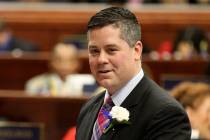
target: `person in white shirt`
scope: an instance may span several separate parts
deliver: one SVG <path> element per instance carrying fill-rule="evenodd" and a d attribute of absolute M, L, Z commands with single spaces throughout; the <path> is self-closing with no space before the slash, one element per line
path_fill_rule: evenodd
<path fill-rule="evenodd" d="M 88 74 L 78 74 L 79 67 L 80 65 L 78 57 L 78 51 L 76 47 L 72 44 L 70 44 L 58 43 L 54 48 L 52 51 L 49 64 L 51 69 L 51 72 L 46 73 L 39 75 L 36 76 L 28 80 L 25 87 L 26 92 L 31 95 L 43 95 L 50 96 L 48 95 L 59 96 L 82 96 L 84 91 L 83 90 L 84 85 L 90 85 L 94 86 L 96 84 L 95 80 L 92 75 Z"/>

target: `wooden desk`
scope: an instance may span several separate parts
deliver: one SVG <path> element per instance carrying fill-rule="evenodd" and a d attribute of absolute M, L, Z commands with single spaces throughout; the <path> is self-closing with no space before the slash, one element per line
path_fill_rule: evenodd
<path fill-rule="evenodd" d="M 80 34 L 85 35 L 87 23 L 90 17 L 98 11 L 110 5 L 74 4 L 71 3 L 67 4 L 46 4 L 37 3 L 39 4 L 32 3 L 16 4 L 8 4 L 2 3 L 0 6 L 0 17 L 4 18 L 5 20 L 14 32 L 15 35 L 34 42 L 40 46 L 40 50 L 49 51 L 55 43 L 64 38 L 76 34 Z M 199 27 L 203 29 L 208 32 L 210 32 L 210 7 L 207 5 L 195 5 L 197 6 L 185 5 L 139 5 L 134 7 L 130 6 L 129 9 L 135 13 L 138 19 L 142 26 L 142 39 L 145 44 L 152 48 L 157 48 L 160 44 L 162 42 L 166 40 L 174 41 L 176 35 L 179 30 L 188 26 L 194 25 Z"/>
<path fill-rule="evenodd" d="M 1 118 L 2 116 L 7 118 L 12 121 L 25 122 L 43 123 L 45 127 L 45 140 L 61 140 L 61 139 L 69 127 L 73 126 L 76 124 L 76 120 L 80 109 L 82 105 L 86 102 L 87 98 L 74 98 L 50 97 L 46 97 L 34 96 L 34 97 L 23 95 L 25 94 L 21 91 L 0 91 L 0 114 Z"/>
<path fill-rule="evenodd" d="M 0 57 L 0 89 L 6 89 L 23 90 L 25 82 L 30 78 L 38 74 L 49 71 L 48 66 L 49 54 L 47 53 L 27 53 L 25 54 L 24 54 L 19 57 L 15 57 L 10 54 L 1 54 Z M 158 84 L 160 84 L 162 76 L 165 74 L 170 74 L 193 75 L 203 75 L 206 73 L 209 61 L 198 59 L 187 61 L 177 61 L 173 60 L 165 61 L 159 61 L 151 60 L 150 58 L 146 57 L 143 56 L 142 61 L 145 72 L 149 74 L 153 80 L 154 79 Z M 82 52 L 80 53 L 79 54 L 79 58 L 81 62 L 81 71 L 78 73 L 90 73 L 90 71 L 87 52 Z"/>
<path fill-rule="evenodd" d="M 148 59 L 143 60 L 143 67 L 145 67 L 145 72 L 147 72 L 148 71 L 151 76 L 155 82 L 156 81 L 160 86 L 161 84 L 161 79 L 162 79 L 164 75 L 171 75 L 169 74 L 186 76 L 195 75 L 193 76 L 200 75 L 205 75 L 205 74 L 207 71 L 208 64 L 209 62 L 205 60 L 200 59 L 196 60 L 182 61 L 177 61 L 173 60 L 167 61 L 156 61 Z"/>
<path fill-rule="evenodd" d="M 26 81 L 36 75 L 49 71 L 48 63 L 49 59 L 49 53 L 25 53 L 19 56 L 9 53 L 1 53 L 0 56 L 0 89 L 18 89 L 22 90 L 24 89 L 24 85 Z M 86 52 L 81 51 L 79 54 L 79 58 L 81 62 L 81 68 L 79 72 L 80 73 L 90 73 L 87 56 Z"/>

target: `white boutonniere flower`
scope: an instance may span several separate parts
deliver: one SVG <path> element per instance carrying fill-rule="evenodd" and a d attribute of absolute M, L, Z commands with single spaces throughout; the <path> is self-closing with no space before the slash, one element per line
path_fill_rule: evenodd
<path fill-rule="evenodd" d="M 112 107 L 112 108 L 110 112 L 109 111 L 110 121 L 111 121 L 109 125 L 104 131 L 105 134 L 107 132 L 116 125 L 123 124 L 130 124 L 129 119 L 129 115 L 130 115 L 128 110 L 125 108 L 119 106 L 116 106 Z"/>

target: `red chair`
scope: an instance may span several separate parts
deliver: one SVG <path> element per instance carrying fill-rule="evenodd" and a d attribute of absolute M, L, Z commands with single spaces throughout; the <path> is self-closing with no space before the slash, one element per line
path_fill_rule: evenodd
<path fill-rule="evenodd" d="M 74 126 L 75 127 L 71 127 L 67 132 L 63 138 L 63 140 L 75 140 L 76 131 L 76 127 Z"/>

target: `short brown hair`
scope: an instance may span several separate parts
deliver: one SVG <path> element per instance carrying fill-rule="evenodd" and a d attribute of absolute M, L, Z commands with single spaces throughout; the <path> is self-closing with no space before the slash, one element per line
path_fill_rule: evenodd
<path fill-rule="evenodd" d="M 207 96 L 210 96 L 210 86 L 208 84 L 199 82 L 200 83 L 187 82 L 183 82 L 173 88 L 171 91 L 171 95 L 178 101 L 182 104 L 184 108 L 189 107 L 194 108 L 198 107 Z"/>
<path fill-rule="evenodd" d="M 133 47 L 137 41 L 141 40 L 141 32 L 140 25 L 136 17 L 132 12 L 127 9 L 120 7 L 111 7 L 102 10 L 91 17 L 90 21 L 88 23 L 88 28 L 87 26 L 88 31 L 92 31 L 90 30 L 97 28 L 101 28 L 108 25 L 112 25 L 115 27 L 119 28 L 121 32 L 121 38 L 125 40 L 129 45 L 131 47 Z"/>

